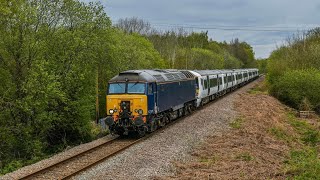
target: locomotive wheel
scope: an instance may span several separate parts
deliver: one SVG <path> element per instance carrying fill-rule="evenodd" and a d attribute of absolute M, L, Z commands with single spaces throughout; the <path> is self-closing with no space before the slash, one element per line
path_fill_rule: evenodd
<path fill-rule="evenodd" d="M 165 116 L 164 119 L 165 124 L 171 123 L 170 122 L 170 121 L 169 117 Z"/>
<path fill-rule="evenodd" d="M 145 126 L 141 126 L 143 127 L 139 127 L 138 132 L 138 136 L 141 137 L 145 136 L 146 135 L 147 127 Z"/>
<path fill-rule="evenodd" d="M 125 136 L 124 133 L 124 131 L 116 131 L 115 134 L 117 134 L 122 137 Z"/>
<path fill-rule="evenodd" d="M 164 127 L 167 122 L 167 118 L 168 119 L 165 115 L 164 117 L 160 119 L 159 125 L 160 127 Z"/>
<path fill-rule="evenodd" d="M 196 109 L 196 107 L 192 105 L 190 105 L 191 112 L 195 111 Z"/>
<path fill-rule="evenodd" d="M 150 132 L 155 132 L 153 131 L 157 130 L 158 126 L 158 122 L 155 120 L 153 120 L 150 124 Z"/>
<path fill-rule="evenodd" d="M 184 115 L 183 113 L 184 116 L 189 114 L 188 109 L 188 105 L 185 105 L 184 108 Z"/>
<path fill-rule="evenodd" d="M 188 114 L 191 114 L 192 112 L 191 104 L 190 106 L 189 104 L 187 108 L 188 110 Z"/>

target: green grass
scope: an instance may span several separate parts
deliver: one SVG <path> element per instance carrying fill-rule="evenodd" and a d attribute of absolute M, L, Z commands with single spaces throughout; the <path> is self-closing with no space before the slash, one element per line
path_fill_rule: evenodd
<path fill-rule="evenodd" d="M 238 154 L 235 158 L 239 160 L 245 161 L 249 161 L 254 160 L 254 157 L 249 154 L 251 153 L 247 152 L 242 153 Z"/>
<path fill-rule="evenodd" d="M 268 88 L 266 84 L 266 82 L 262 82 L 264 83 L 260 86 L 256 86 L 252 88 L 247 92 L 250 94 L 268 94 Z"/>
<path fill-rule="evenodd" d="M 201 157 L 199 161 L 199 162 L 204 163 L 209 166 L 210 165 L 214 164 L 218 159 L 217 157 L 213 156 L 212 156 L 208 158 L 206 157 Z"/>
<path fill-rule="evenodd" d="M 288 116 L 289 122 L 292 127 L 294 127 L 295 131 L 300 135 L 300 138 L 305 145 L 315 146 L 320 143 L 320 134 L 318 129 L 312 125 L 308 123 L 304 120 L 298 119 L 292 114 L 288 114 Z"/>
<path fill-rule="evenodd" d="M 319 149 L 320 138 L 319 131 L 316 127 L 308 123 L 307 121 L 296 118 L 293 113 L 288 113 L 288 121 L 290 125 L 294 128 L 295 132 L 299 135 L 296 140 L 302 143 L 302 147 L 297 148 L 293 146 L 292 150 L 291 150 L 288 158 L 285 162 L 285 170 L 287 175 L 291 175 L 293 179 L 320 179 L 320 164 L 319 153 L 317 149 Z M 284 137 L 282 133 L 273 133 L 277 136 Z"/>
<path fill-rule="evenodd" d="M 253 88 L 249 90 L 248 93 L 251 94 L 257 95 L 258 94 L 267 94 L 269 93 L 265 91 L 261 91 L 255 88 Z"/>
<path fill-rule="evenodd" d="M 290 139 L 290 137 L 284 129 L 280 127 L 274 127 L 270 129 L 269 128 L 269 132 L 273 135 L 278 139 L 280 140 L 284 140 L 286 141 Z"/>
<path fill-rule="evenodd" d="M 244 121 L 244 119 L 240 117 L 237 118 L 229 124 L 232 128 L 236 129 L 240 129 L 241 128 Z"/>
<path fill-rule="evenodd" d="M 306 146 L 301 150 L 293 150 L 290 152 L 290 156 L 288 162 L 287 160 L 286 169 L 286 174 L 292 175 L 294 180 L 295 179 L 320 179 L 320 161 L 318 157 L 318 151 L 313 147 Z"/>

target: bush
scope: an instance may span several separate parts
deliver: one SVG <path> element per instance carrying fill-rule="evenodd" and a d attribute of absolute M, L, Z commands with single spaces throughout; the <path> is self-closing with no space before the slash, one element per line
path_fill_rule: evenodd
<path fill-rule="evenodd" d="M 310 107 L 318 108 L 320 105 L 320 94 L 319 90 L 320 84 L 320 70 L 312 69 L 305 69 L 303 70 L 290 70 L 284 73 L 284 75 L 278 78 L 278 80 L 272 84 L 271 83 L 271 88 L 270 92 L 279 99 L 285 103 L 297 109 L 302 108 L 300 107 L 305 107 L 305 103 L 309 101 L 311 106 Z"/>

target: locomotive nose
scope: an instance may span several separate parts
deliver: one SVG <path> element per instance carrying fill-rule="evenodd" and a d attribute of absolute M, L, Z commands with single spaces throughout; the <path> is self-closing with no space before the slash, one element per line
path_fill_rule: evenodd
<path fill-rule="evenodd" d="M 121 101 L 120 105 L 121 109 L 121 110 L 125 110 L 130 111 L 130 101 Z"/>
<path fill-rule="evenodd" d="M 126 94 L 120 95 L 108 95 L 107 98 L 107 115 L 115 116 L 119 116 L 121 112 L 128 112 L 125 114 L 129 114 L 130 116 L 147 115 L 148 110 L 147 109 L 147 96 L 145 95 Z M 109 111 L 112 110 L 112 112 Z"/>
<path fill-rule="evenodd" d="M 120 117 L 123 118 L 130 118 L 130 116 L 132 113 L 130 110 L 130 101 L 121 101 L 120 106 L 121 111 L 120 113 Z"/>

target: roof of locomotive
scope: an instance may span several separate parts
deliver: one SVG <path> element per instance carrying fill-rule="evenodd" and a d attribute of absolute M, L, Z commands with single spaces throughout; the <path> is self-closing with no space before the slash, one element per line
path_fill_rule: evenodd
<path fill-rule="evenodd" d="M 133 82 L 161 82 L 178 81 L 191 79 L 195 78 L 188 75 L 190 74 L 186 74 L 187 72 L 180 71 L 172 69 L 155 69 L 153 70 L 130 70 L 119 73 L 118 75 L 112 78 L 109 82 L 124 82 L 128 81 Z"/>

